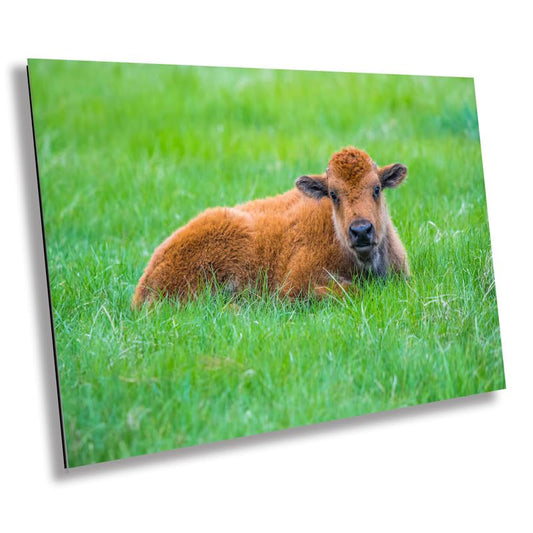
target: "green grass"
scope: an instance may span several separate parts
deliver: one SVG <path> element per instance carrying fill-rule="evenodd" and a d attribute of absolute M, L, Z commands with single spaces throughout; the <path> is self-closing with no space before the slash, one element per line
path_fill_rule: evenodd
<path fill-rule="evenodd" d="M 505 387 L 473 84 L 471 79 L 319 73 L 31 60 L 30 76 L 69 467 L 114 459 L 500 389 Z M 387 193 L 390 212 L 409 253 L 412 272 L 411 281 L 368 282 L 358 297 L 292 303 L 258 292 L 232 299 L 223 293 L 203 294 L 199 301 L 176 307 L 166 302 L 136 314 L 128 308 L 134 287 L 156 245 L 177 228 L 209 206 L 230 205 L 288 190 L 299 175 L 323 171 L 332 153 L 349 144 L 365 149 L 381 165 L 399 161 L 410 167 L 406 185 Z"/>

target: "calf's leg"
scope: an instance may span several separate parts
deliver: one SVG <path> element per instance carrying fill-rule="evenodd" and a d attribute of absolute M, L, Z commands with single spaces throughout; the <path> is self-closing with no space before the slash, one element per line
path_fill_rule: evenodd
<path fill-rule="evenodd" d="M 206 211 L 175 232 L 156 249 L 135 290 L 132 302 L 132 308 L 139 308 L 145 303 L 150 303 L 160 297 L 178 297 L 181 301 L 195 295 L 202 284 L 214 279 L 219 283 L 228 285 L 236 291 L 249 281 L 253 267 L 253 250 L 249 215 L 238 210 L 225 208 L 214 208 Z"/>

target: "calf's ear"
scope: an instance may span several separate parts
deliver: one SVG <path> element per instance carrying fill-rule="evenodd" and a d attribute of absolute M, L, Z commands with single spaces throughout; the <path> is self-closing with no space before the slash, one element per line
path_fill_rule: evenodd
<path fill-rule="evenodd" d="M 393 188 L 399 186 L 405 179 L 407 175 L 407 167 L 402 164 L 396 163 L 381 168 L 379 171 L 379 175 L 381 182 L 383 188 Z"/>
<path fill-rule="evenodd" d="M 300 177 L 296 180 L 295 185 L 301 192 L 310 197 L 318 199 L 328 196 L 327 179 L 326 174 L 320 175 L 305 175 Z"/>

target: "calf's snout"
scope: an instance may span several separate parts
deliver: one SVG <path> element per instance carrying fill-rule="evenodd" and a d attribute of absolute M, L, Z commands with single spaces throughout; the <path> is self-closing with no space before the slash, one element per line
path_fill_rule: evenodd
<path fill-rule="evenodd" d="M 357 247 L 364 247 L 369 246 L 374 244 L 375 238 L 375 230 L 373 225 L 370 221 L 363 219 L 354 221 L 350 226 L 349 231 L 352 246 Z"/>

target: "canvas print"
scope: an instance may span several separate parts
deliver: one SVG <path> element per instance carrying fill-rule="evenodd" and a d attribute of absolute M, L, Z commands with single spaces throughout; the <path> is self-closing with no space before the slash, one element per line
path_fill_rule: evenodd
<path fill-rule="evenodd" d="M 285 429 L 502 389 L 505 384 L 473 79 L 463 78 L 46 60 L 29 60 L 28 71 L 39 180 L 66 466 L 72 467 Z"/>

